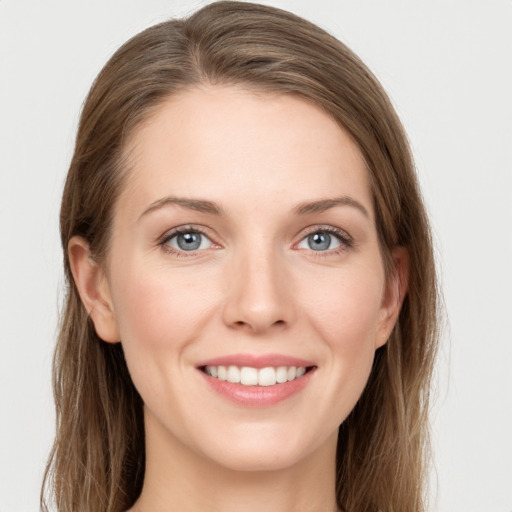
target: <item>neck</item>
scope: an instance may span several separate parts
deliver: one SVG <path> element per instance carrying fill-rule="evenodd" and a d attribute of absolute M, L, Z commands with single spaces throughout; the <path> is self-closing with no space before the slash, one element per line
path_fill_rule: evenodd
<path fill-rule="evenodd" d="M 154 424 L 149 429 L 146 423 L 146 463 L 144 485 L 140 498 L 129 512 L 166 512 L 170 510 L 178 510 L 182 512 L 192 512 L 208 510 L 212 512 L 260 512 L 264 510 L 270 512 L 316 512 L 320 510 L 328 512 L 337 510 L 335 492 L 335 455 L 336 439 L 330 439 L 318 450 L 289 467 L 279 469 L 252 471 L 238 471 L 220 465 L 210 459 L 197 454 L 182 444 L 156 435 Z"/>

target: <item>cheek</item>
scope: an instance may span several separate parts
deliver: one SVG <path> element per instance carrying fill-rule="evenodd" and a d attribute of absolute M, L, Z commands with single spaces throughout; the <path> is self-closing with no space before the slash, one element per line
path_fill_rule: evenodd
<path fill-rule="evenodd" d="M 313 292 L 309 291 L 309 297 L 305 311 L 309 313 L 310 321 L 329 343 L 333 349 L 339 349 L 359 351 L 367 345 L 373 347 L 382 313 L 381 309 L 384 277 L 381 273 L 369 268 L 367 272 L 339 273 L 336 279 L 318 280 Z"/>
<path fill-rule="evenodd" d="M 147 265 L 127 266 L 113 277 L 115 294 L 113 300 L 124 352 L 128 368 L 134 384 L 148 407 L 154 411 L 159 411 L 164 403 L 164 409 L 175 410 L 189 391 L 184 384 L 190 370 L 187 356 L 189 348 L 199 339 L 203 330 L 210 320 L 216 299 L 212 292 L 212 280 L 194 278 L 190 273 L 181 273 L 159 265 L 151 267 Z M 169 384 L 172 377 L 173 386 Z"/>
<path fill-rule="evenodd" d="M 128 269 L 118 275 L 114 288 L 117 292 L 114 298 L 115 311 L 119 326 L 123 345 L 155 350 L 174 348 L 180 349 L 196 338 L 210 317 L 216 298 L 212 292 L 211 280 L 201 278 L 193 275 L 189 272 L 171 271 L 163 266 L 154 268 L 145 267 L 141 270 L 140 268 Z"/>
<path fill-rule="evenodd" d="M 332 411 L 331 419 L 335 428 L 346 419 L 358 401 L 365 387 L 373 365 L 378 328 L 381 315 L 381 304 L 384 278 L 380 273 L 370 270 L 366 272 L 348 273 L 338 279 L 324 283 L 324 294 L 316 293 L 312 296 L 308 306 L 309 320 L 319 338 L 324 341 L 324 366 L 327 370 L 325 389 L 330 389 L 331 393 L 326 393 L 318 402 L 317 407 Z"/>

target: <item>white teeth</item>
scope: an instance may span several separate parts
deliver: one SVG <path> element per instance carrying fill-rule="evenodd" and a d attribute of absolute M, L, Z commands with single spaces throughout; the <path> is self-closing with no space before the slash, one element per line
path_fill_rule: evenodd
<path fill-rule="evenodd" d="M 272 367 L 266 367 L 268 368 L 263 368 L 259 370 L 258 374 L 258 384 L 261 386 L 270 386 L 276 384 L 276 370 Z"/>
<path fill-rule="evenodd" d="M 218 377 L 218 370 L 216 366 L 207 366 L 206 369 L 206 373 L 214 377 Z"/>
<path fill-rule="evenodd" d="M 276 373 L 276 380 L 278 383 L 282 383 L 287 382 L 288 378 L 287 377 L 288 372 L 286 367 L 278 367 Z"/>
<path fill-rule="evenodd" d="M 246 385 L 253 385 L 253 386 L 258 384 L 258 371 L 256 368 L 246 367 L 242 367 L 241 370 L 241 381 L 240 379 L 241 384 Z"/>
<path fill-rule="evenodd" d="M 283 366 L 275 368 L 273 367 L 267 367 L 259 369 L 251 367 L 244 367 L 240 368 L 236 366 L 232 365 L 228 367 L 224 366 L 209 366 L 204 367 L 205 373 L 222 381 L 227 381 L 233 383 L 239 383 L 246 386 L 270 386 L 291 381 L 301 377 L 306 373 L 306 367 L 287 367 Z"/>
<path fill-rule="evenodd" d="M 219 366 L 217 369 L 218 375 L 218 379 L 222 381 L 226 381 L 227 379 L 227 372 L 226 367 L 222 366 Z M 213 377 L 213 372 L 212 375 Z"/>
<path fill-rule="evenodd" d="M 241 373 L 239 368 L 235 366 L 229 366 L 227 372 L 227 381 L 233 383 L 240 383 L 240 377 L 241 377 L 240 373 Z"/>

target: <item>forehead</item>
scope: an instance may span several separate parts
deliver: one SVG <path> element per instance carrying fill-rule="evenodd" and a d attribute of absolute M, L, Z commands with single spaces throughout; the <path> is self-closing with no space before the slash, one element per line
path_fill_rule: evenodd
<path fill-rule="evenodd" d="M 129 202 L 131 207 L 135 211 L 165 195 L 206 198 L 215 202 L 247 205 L 271 199 L 285 206 L 290 202 L 298 203 L 316 198 L 350 194 L 363 204 L 373 216 L 373 211 L 368 176 L 364 159 L 356 143 L 332 118 L 317 106 L 297 96 L 254 92 L 234 87 L 204 87 L 175 94 L 169 98 L 135 131 L 128 144 L 130 167 L 127 183 L 120 202 Z"/>

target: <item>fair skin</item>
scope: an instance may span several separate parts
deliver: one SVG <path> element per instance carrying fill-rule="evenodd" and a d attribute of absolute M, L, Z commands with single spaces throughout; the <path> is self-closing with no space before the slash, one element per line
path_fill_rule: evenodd
<path fill-rule="evenodd" d="M 115 209 L 111 242 L 107 261 L 101 266 L 94 261 L 84 240 L 74 237 L 68 247 L 76 283 L 99 336 L 108 343 L 122 342 L 131 377 L 144 401 L 147 458 L 143 492 L 131 511 L 268 511 L 275 512 L 335 510 L 335 453 L 338 427 L 354 407 L 368 379 L 376 349 L 386 342 L 397 318 L 405 288 L 406 256 L 399 248 L 393 254 L 398 271 L 386 278 L 375 225 L 375 216 L 366 167 L 357 145 L 326 113 L 302 99 L 288 95 L 260 94 L 234 87 L 209 86 L 175 94 L 132 136 L 127 147 L 132 167 Z M 228 384 L 206 373 L 206 366 L 238 365 L 243 366 L 305 366 L 306 374 L 289 382 L 269 385 Z"/>

